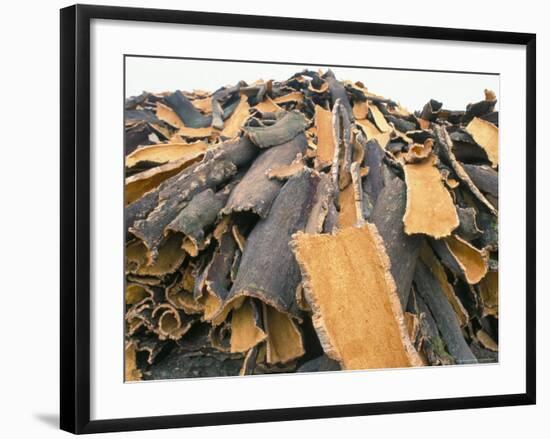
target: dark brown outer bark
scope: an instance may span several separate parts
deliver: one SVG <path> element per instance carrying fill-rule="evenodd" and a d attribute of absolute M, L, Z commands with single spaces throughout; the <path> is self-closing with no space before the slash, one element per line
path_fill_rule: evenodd
<path fill-rule="evenodd" d="M 465 340 L 455 313 L 447 298 L 441 289 L 439 284 L 422 261 L 418 261 L 414 279 L 418 293 L 426 303 L 430 310 L 436 322 L 440 332 L 449 352 L 457 364 L 470 364 L 477 363 L 477 359 L 473 354 Z"/>
<path fill-rule="evenodd" d="M 205 230 L 214 224 L 220 211 L 223 207 L 228 199 L 231 187 L 228 185 L 221 190 L 215 193 L 212 189 L 207 189 L 194 196 L 189 202 L 185 208 L 181 210 L 174 220 L 167 226 L 167 230 L 175 232 L 181 233 L 188 237 L 196 244 L 197 248 L 201 248 L 205 239 Z"/>
<path fill-rule="evenodd" d="M 463 117 L 463 122 L 467 123 L 475 117 L 479 117 L 487 114 L 493 112 L 497 100 L 490 101 L 484 100 L 469 105 L 467 106 L 465 115 Z"/>
<path fill-rule="evenodd" d="M 474 165 L 464 164 L 463 167 L 466 172 L 477 187 L 483 192 L 498 198 L 498 172 L 489 166 L 485 165 Z"/>
<path fill-rule="evenodd" d="M 463 270 L 450 250 L 444 240 L 440 240 L 430 239 L 430 244 L 433 249 L 444 265 L 454 274 L 459 277 L 463 278 L 464 274 Z"/>
<path fill-rule="evenodd" d="M 397 177 L 393 177 L 381 191 L 369 221 L 375 224 L 384 242 L 387 253 L 391 263 L 391 272 L 396 284 L 397 290 L 403 309 L 405 309 L 409 296 L 422 238 L 417 235 L 408 235 L 404 232 L 403 219 L 406 207 L 406 184 Z"/>
<path fill-rule="evenodd" d="M 331 96 L 331 100 L 333 107 L 339 98 L 342 105 L 343 105 L 347 113 L 350 120 L 353 120 L 353 114 L 351 105 L 345 88 L 343 84 L 337 80 L 334 74 L 331 70 L 328 70 L 323 77 L 329 85 L 329 91 Z"/>
<path fill-rule="evenodd" d="M 222 235 L 218 248 L 214 253 L 211 262 L 207 268 L 207 273 L 205 279 L 205 284 L 208 290 L 222 301 L 226 299 L 229 293 L 229 287 L 231 283 L 231 272 L 238 248 L 237 244 L 230 230 Z"/>
<path fill-rule="evenodd" d="M 212 122 L 212 116 L 206 116 L 196 109 L 192 103 L 178 90 L 165 98 L 167 105 L 171 107 L 182 121 L 186 127 L 195 128 L 202 128 L 211 126 Z"/>
<path fill-rule="evenodd" d="M 477 199 L 482 204 L 486 207 L 489 212 L 496 216 L 498 213 L 497 209 L 490 203 L 480 191 L 469 176 L 462 165 L 457 160 L 452 151 L 452 142 L 444 126 L 434 125 L 435 142 L 438 154 L 444 163 L 452 168 L 457 176 Z"/>
<path fill-rule="evenodd" d="M 202 162 L 195 163 L 165 181 L 155 189 L 145 194 L 141 198 L 126 206 L 125 211 L 125 220 L 126 230 L 133 226 L 136 221 L 145 219 L 154 209 L 157 205 L 160 199 L 170 196 L 174 188 L 178 187 L 206 162 L 215 158 L 219 161 L 221 154 L 238 168 L 242 168 L 252 161 L 258 155 L 259 149 L 246 138 L 238 138 L 240 139 L 225 142 L 213 150 L 208 151 Z"/>
<path fill-rule="evenodd" d="M 307 126 L 307 120 L 299 111 L 290 111 L 282 116 L 276 123 L 270 126 L 260 127 L 249 127 L 245 129 L 246 134 L 251 141 L 260 148 L 266 148 L 282 144 L 291 140 L 299 134 L 303 132 Z"/>
<path fill-rule="evenodd" d="M 482 233 L 477 226 L 476 219 L 476 211 L 473 207 L 464 208 L 457 206 L 456 210 L 459 218 L 459 224 L 458 228 L 453 232 L 455 233 L 464 239 L 469 242 L 474 240 L 478 238 Z"/>
<path fill-rule="evenodd" d="M 369 169 L 367 176 L 363 179 L 363 192 L 368 195 L 369 200 L 372 205 L 376 204 L 378 197 L 384 186 L 384 177 L 383 173 L 385 153 L 376 140 L 373 139 L 368 141 L 365 146 L 365 154 L 364 165 L 368 167 Z"/>
<path fill-rule="evenodd" d="M 445 365 L 454 364 L 454 360 L 445 349 L 442 339 L 441 339 L 437 325 L 430 310 L 420 295 L 413 290 L 410 297 L 413 299 L 413 311 L 418 316 L 420 325 L 420 335 L 419 346 L 415 346 L 424 353 L 429 364 L 432 365 Z"/>
<path fill-rule="evenodd" d="M 164 237 L 165 228 L 187 204 L 194 195 L 206 189 L 214 187 L 226 181 L 237 173 L 237 168 L 233 163 L 221 155 L 202 163 L 190 174 L 173 185 L 167 193 L 161 191 L 159 203 L 146 219 L 136 221 L 129 231 L 143 241 L 150 253 L 152 259 L 155 260 L 158 253 L 158 247 Z"/>
<path fill-rule="evenodd" d="M 228 300 L 240 295 L 246 295 L 255 297 L 281 311 L 295 315 L 299 313 L 295 300 L 296 287 L 301 280 L 300 270 L 289 245 L 293 234 L 304 229 L 313 203 L 317 186 L 320 180 L 318 176 L 305 169 L 301 174 L 296 175 L 289 179 L 278 195 L 267 218 L 260 220 L 248 236 L 242 257 L 237 277 L 232 287 Z"/>
<path fill-rule="evenodd" d="M 282 186 L 282 182 L 276 179 L 269 179 L 267 175 L 268 171 L 282 166 L 289 165 L 299 153 L 303 154 L 307 146 L 307 141 L 304 134 L 300 134 L 290 141 L 284 144 L 265 150 L 252 164 L 240 182 L 233 190 L 230 195 L 226 205 L 222 210 L 222 214 L 229 214 L 233 212 L 248 211 L 252 212 L 262 217 L 266 217 L 270 209 L 272 203 Z"/>

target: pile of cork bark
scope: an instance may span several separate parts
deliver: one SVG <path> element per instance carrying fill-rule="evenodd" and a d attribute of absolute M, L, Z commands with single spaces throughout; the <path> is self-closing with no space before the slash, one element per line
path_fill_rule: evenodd
<path fill-rule="evenodd" d="M 498 361 L 498 116 L 495 93 L 485 89 L 485 98 L 458 112 L 433 99 L 413 114 L 394 101 L 370 92 L 363 83 L 337 79 L 331 70 L 324 72 L 304 70 L 283 81 L 242 82 L 210 92 L 200 90 L 142 94 L 125 100 L 125 216 L 126 228 L 125 271 L 125 368 L 126 380 L 138 380 L 459 364 Z"/>

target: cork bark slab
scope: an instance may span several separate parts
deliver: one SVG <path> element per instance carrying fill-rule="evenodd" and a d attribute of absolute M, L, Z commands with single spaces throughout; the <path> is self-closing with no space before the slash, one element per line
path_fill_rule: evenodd
<path fill-rule="evenodd" d="M 312 307 L 314 325 L 327 355 L 341 363 L 344 369 L 362 369 L 419 366 L 421 362 L 409 339 L 401 307 L 389 269 L 389 261 L 375 226 L 367 224 L 360 228 L 343 228 L 334 235 L 314 235 L 296 234 L 293 243 L 293 248 L 302 272 L 307 298 Z"/>
<path fill-rule="evenodd" d="M 422 233 L 437 238 L 448 236 L 459 224 L 459 219 L 451 195 L 443 183 L 440 172 L 435 165 L 435 157 L 431 156 L 421 163 L 408 164 L 404 165 L 405 178 L 407 186 L 407 206 L 403 220 L 406 234 L 412 234 Z"/>
<path fill-rule="evenodd" d="M 466 131 L 472 136 L 476 143 L 484 149 L 493 167 L 497 167 L 499 162 L 498 147 L 498 137 L 499 131 L 497 127 L 491 123 L 475 116 L 466 127 Z"/>

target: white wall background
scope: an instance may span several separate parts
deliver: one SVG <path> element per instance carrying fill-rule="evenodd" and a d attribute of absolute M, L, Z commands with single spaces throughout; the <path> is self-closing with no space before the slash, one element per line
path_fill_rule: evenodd
<path fill-rule="evenodd" d="M 46 2 L 24 1 L 3 4 L 0 26 L 3 62 L 0 71 L 2 90 L 1 120 L 3 129 L 0 150 L 4 161 L 0 175 L 2 207 L 0 216 L 2 249 L 0 253 L 2 304 L 1 330 L 2 340 L 0 399 L 2 410 L 0 429 L 3 437 L 60 437 L 66 434 L 57 431 L 58 381 L 59 194 L 59 135 L 58 100 L 59 92 L 58 9 L 70 3 L 57 0 Z M 362 3 L 351 0 L 333 2 L 293 1 L 261 2 L 254 0 L 206 0 L 202 2 L 125 0 L 88 1 L 90 3 L 274 15 L 289 15 L 317 18 L 533 32 L 538 33 L 538 113 L 539 131 L 538 154 L 538 225 L 548 221 L 548 179 L 542 179 L 542 166 L 550 157 L 543 144 L 543 136 L 547 115 L 543 110 L 544 103 L 550 98 L 547 84 L 542 78 L 548 76 L 548 55 L 550 35 L 543 3 L 527 0 L 518 8 L 516 3 L 465 1 L 446 6 L 439 1 L 426 0 L 420 4 L 404 0 Z M 443 435 L 449 439 L 471 437 L 545 437 L 549 432 L 550 382 L 543 370 L 548 368 L 548 346 L 549 324 L 543 312 L 549 301 L 544 295 L 549 286 L 542 276 L 549 262 L 541 250 L 549 245 L 548 232 L 539 226 L 538 230 L 539 402 L 538 406 L 308 421 L 149 432 L 126 433 L 123 437 L 188 438 L 218 438 L 222 433 L 227 438 L 240 437 L 393 437 L 422 438 Z M 109 434 L 104 437 L 122 437 Z"/>

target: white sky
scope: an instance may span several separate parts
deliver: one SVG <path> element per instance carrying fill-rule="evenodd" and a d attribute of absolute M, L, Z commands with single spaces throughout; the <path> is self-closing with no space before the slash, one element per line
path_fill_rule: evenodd
<path fill-rule="evenodd" d="M 305 68 L 316 70 L 320 68 L 326 70 L 328 66 L 263 64 L 248 62 L 235 62 L 156 58 L 126 57 L 126 97 L 137 95 L 144 91 L 155 92 L 198 89 L 213 91 L 224 85 L 233 85 L 240 80 L 250 83 L 258 79 L 284 80 Z M 476 102 L 484 98 L 484 88 L 493 89 L 499 97 L 499 76 L 493 75 L 435 72 L 402 71 L 371 68 L 353 68 L 331 67 L 337 78 L 343 80 L 362 81 L 371 92 L 393 99 L 412 111 L 421 109 L 426 102 L 432 98 L 443 102 L 445 108 L 452 110 L 463 110 L 468 103 Z"/>

